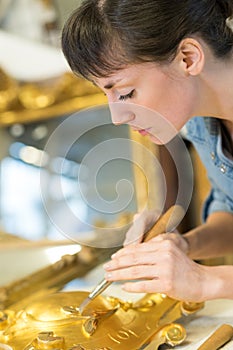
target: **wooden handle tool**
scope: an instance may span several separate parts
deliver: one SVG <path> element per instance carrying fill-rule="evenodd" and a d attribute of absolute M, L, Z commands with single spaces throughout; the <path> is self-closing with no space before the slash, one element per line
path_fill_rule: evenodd
<path fill-rule="evenodd" d="M 173 205 L 175 206 L 170 207 L 166 213 L 162 215 L 154 225 L 148 232 L 144 234 L 143 242 L 146 242 L 162 233 L 169 232 L 173 231 L 175 229 L 182 219 L 184 215 L 184 210 L 181 206 L 177 205 Z M 79 312 L 82 314 L 87 305 L 94 299 L 103 292 L 106 288 L 112 284 L 112 282 L 107 280 L 103 279 L 95 288 L 89 295 L 81 304 L 79 307 Z"/>
<path fill-rule="evenodd" d="M 178 205 L 173 205 L 175 206 L 170 207 L 155 223 L 153 227 L 146 233 L 145 233 L 143 238 L 143 242 L 146 242 L 162 233 L 168 232 L 172 232 L 178 225 L 182 219 L 184 215 L 184 208 Z"/>
<path fill-rule="evenodd" d="M 231 325 L 227 324 L 223 324 L 196 350 L 216 350 L 223 346 L 225 344 L 232 339 L 233 335 L 233 328 Z"/>

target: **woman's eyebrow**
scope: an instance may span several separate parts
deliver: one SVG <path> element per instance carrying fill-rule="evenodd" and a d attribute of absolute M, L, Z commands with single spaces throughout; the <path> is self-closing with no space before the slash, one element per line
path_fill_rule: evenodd
<path fill-rule="evenodd" d="M 113 83 L 109 83 L 103 87 L 106 89 L 111 89 L 113 86 L 114 88 L 115 82 L 111 82 Z M 91 81 L 94 86 L 98 87 L 98 85 L 95 81 L 91 80 Z"/>
<path fill-rule="evenodd" d="M 123 80 L 124 79 L 121 78 L 117 79 L 115 81 L 111 81 L 104 86 L 104 89 L 110 90 L 111 89 L 115 86 L 115 84 Z M 100 84 L 97 83 L 99 82 L 92 79 L 90 79 L 90 82 L 95 86 L 100 87 Z"/>
<path fill-rule="evenodd" d="M 113 88 L 114 87 L 116 83 L 120 82 L 122 79 L 122 78 L 115 80 L 114 82 L 110 82 L 104 86 L 104 88 L 109 90 Z"/>
<path fill-rule="evenodd" d="M 114 87 L 115 83 L 110 83 L 106 85 L 103 87 L 106 89 L 112 89 Z"/>

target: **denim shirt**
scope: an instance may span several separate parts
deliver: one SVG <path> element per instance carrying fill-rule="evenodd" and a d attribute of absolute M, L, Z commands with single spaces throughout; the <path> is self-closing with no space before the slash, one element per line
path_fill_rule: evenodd
<path fill-rule="evenodd" d="M 221 125 L 218 119 L 210 117 L 194 117 L 185 125 L 184 132 L 184 137 L 192 143 L 197 151 L 207 171 L 207 173 L 211 186 L 211 191 L 205 202 L 203 212 L 203 221 L 213 212 L 221 211 L 233 213 L 233 161 L 224 154 L 222 144 Z"/>

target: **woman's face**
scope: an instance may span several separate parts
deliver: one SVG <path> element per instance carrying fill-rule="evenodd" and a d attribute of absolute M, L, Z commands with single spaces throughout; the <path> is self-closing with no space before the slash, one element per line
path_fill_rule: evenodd
<path fill-rule="evenodd" d="M 143 63 L 133 65 L 119 71 L 107 78 L 96 78 L 94 82 L 103 90 L 108 99 L 113 123 L 117 125 L 122 124 L 127 124 L 143 135 L 149 135 L 152 141 L 158 144 L 164 144 L 171 140 L 184 125 L 194 114 L 194 109 L 196 93 L 195 85 L 192 81 L 193 77 L 186 75 L 183 70 L 174 62 L 169 65 L 158 65 L 154 63 Z"/>

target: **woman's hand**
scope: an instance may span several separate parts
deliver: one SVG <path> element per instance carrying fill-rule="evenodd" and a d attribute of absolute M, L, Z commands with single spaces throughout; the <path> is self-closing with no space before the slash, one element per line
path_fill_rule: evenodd
<path fill-rule="evenodd" d="M 130 244 L 137 244 L 143 241 L 144 234 L 150 230 L 150 229 L 159 218 L 161 214 L 158 210 L 151 211 L 145 210 L 135 215 L 134 216 L 133 224 L 126 234 L 126 238 L 123 245 L 125 247 Z M 177 232 L 171 232 L 173 233 L 160 234 L 160 239 L 165 240 L 164 239 L 173 240 L 178 247 L 187 254 L 189 251 L 189 244 L 186 238 Z"/>
<path fill-rule="evenodd" d="M 187 255 L 188 255 L 190 247 L 189 248 L 189 243 L 187 239 L 184 236 L 177 232 L 174 232 L 170 233 L 160 234 L 157 238 L 157 240 L 170 240 L 174 242 L 177 247 L 181 250 Z"/>
<path fill-rule="evenodd" d="M 104 265 L 106 272 L 105 278 L 110 281 L 139 280 L 134 282 L 129 282 L 123 285 L 123 289 L 129 292 L 150 293 L 164 293 L 175 299 L 198 302 L 204 300 L 204 290 L 208 281 L 208 274 L 205 266 L 200 265 L 188 258 L 184 251 L 177 246 L 178 242 L 182 242 L 182 237 L 176 233 L 174 239 L 170 239 L 170 233 L 153 238 L 149 242 L 129 245 L 114 254 L 111 261 Z"/>

